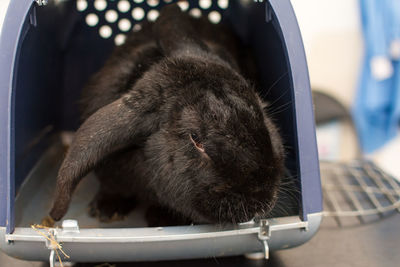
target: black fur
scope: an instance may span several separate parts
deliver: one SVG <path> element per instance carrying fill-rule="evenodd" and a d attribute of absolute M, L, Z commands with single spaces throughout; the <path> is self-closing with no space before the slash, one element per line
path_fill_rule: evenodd
<path fill-rule="evenodd" d="M 84 91 L 82 102 L 84 122 L 78 130 L 59 172 L 54 205 L 50 213 L 53 220 L 60 220 L 66 212 L 74 189 L 82 177 L 94 169 L 101 183 L 101 195 L 119 196 L 128 199 L 136 197 L 167 207 L 171 211 L 195 222 L 207 222 L 218 223 L 247 221 L 257 214 L 264 214 L 270 211 L 275 202 L 278 188 L 284 167 L 284 155 L 282 143 L 276 127 L 269 117 L 263 112 L 263 104 L 248 81 L 243 76 L 243 68 L 240 57 L 240 46 L 236 38 L 225 27 L 211 24 L 205 20 L 194 19 L 181 12 L 175 4 L 163 8 L 156 23 L 144 23 L 141 31 L 131 35 L 125 45 L 116 50 L 101 70 L 93 76 Z M 201 147 L 197 148 L 190 138 L 193 133 L 197 135 Z"/>

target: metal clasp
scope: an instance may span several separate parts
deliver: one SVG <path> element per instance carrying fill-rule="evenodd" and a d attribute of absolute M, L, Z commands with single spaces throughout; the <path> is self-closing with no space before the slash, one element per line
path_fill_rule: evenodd
<path fill-rule="evenodd" d="M 61 246 L 57 246 L 57 238 L 58 230 L 56 229 L 49 229 L 48 232 L 48 237 L 46 240 L 46 247 L 50 250 L 51 250 L 49 258 L 50 267 L 55 267 L 56 263 L 56 250 L 61 248 L 59 247 Z M 79 226 L 77 220 L 64 220 L 62 223 L 62 233 L 79 233 Z M 57 255 L 59 260 L 60 260 L 60 258 L 57 253 Z M 73 263 L 70 263 L 71 267 Z"/>
<path fill-rule="evenodd" d="M 267 259 L 269 258 L 269 249 L 268 242 L 266 242 L 270 239 L 271 233 L 271 231 L 269 223 L 267 219 L 263 219 L 261 220 L 260 221 L 260 229 L 258 234 L 258 238 L 261 242 L 263 245 L 264 254 L 264 258 Z"/>
<path fill-rule="evenodd" d="M 48 249 L 51 250 L 49 258 L 50 267 L 54 267 L 55 265 L 56 259 L 55 254 L 55 250 L 57 250 L 57 246 L 55 246 L 54 242 L 51 242 L 51 240 L 57 241 L 57 230 L 55 229 L 49 229 L 48 232 L 48 239 L 46 239 L 45 244 Z"/>

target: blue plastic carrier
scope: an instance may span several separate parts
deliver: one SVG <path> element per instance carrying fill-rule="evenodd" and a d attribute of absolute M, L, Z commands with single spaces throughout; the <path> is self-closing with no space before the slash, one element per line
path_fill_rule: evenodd
<path fill-rule="evenodd" d="M 0 248 L 9 255 L 28 260 L 48 260 L 51 254 L 54 258 L 53 248 L 45 238 L 29 226 L 33 223 L 39 223 L 49 210 L 58 168 L 64 153 L 60 140 L 61 134 L 78 128 L 78 115 L 77 100 L 83 85 L 89 76 L 100 68 L 114 47 L 123 43 L 126 32 L 140 30 L 140 21 L 144 19 L 156 20 L 160 8 L 171 1 L 161 0 L 63 1 L 27 0 L 10 1 L 0 34 Z M 198 1 L 180 1 L 180 6 L 194 16 L 205 15 L 214 23 L 229 23 L 243 40 L 253 48 L 261 75 L 260 93 L 282 110 L 276 114 L 287 151 L 287 166 L 299 193 L 295 212 L 259 221 L 228 226 L 200 225 L 148 228 L 138 214 L 133 214 L 124 222 L 100 223 L 86 215 L 87 203 L 95 192 L 96 181 L 91 176 L 79 185 L 66 218 L 61 228 L 50 230 L 72 261 L 135 261 L 227 256 L 258 252 L 282 249 L 299 245 L 310 239 L 318 229 L 321 219 L 322 201 L 312 102 L 306 59 L 298 25 L 289 0 L 251 1 L 202 0 Z"/>

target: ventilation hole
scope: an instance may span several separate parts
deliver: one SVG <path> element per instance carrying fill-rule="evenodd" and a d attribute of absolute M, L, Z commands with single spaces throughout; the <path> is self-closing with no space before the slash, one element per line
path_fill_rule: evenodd
<path fill-rule="evenodd" d="M 180 1 L 176 4 L 178 4 L 182 11 L 186 11 L 189 7 L 189 3 L 186 1 Z"/>
<path fill-rule="evenodd" d="M 115 45 L 119 46 L 125 43 L 126 39 L 126 35 L 124 34 L 118 34 L 114 39 Z"/>
<path fill-rule="evenodd" d="M 139 7 L 137 7 L 132 10 L 132 17 L 136 20 L 138 21 L 143 19 L 145 15 L 145 13 L 143 9 Z"/>
<path fill-rule="evenodd" d="M 87 25 L 92 26 L 92 27 L 97 25 L 99 20 L 97 15 L 93 13 L 91 13 L 86 16 L 86 21 Z"/>
<path fill-rule="evenodd" d="M 130 3 L 126 0 L 123 0 L 119 1 L 117 6 L 119 11 L 123 13 L 125 13 L 129 11 L 130 7 Z"/>
<path fill-rule="evenodd" d="M 208 16 L 209 21 L 215 24 L 218 24 L 221 20 L 221 14 L 219 12 L 215 11 L 211 11 Z"/>
<path fill-rule="evenodd" d="M 227 9 L 229 5 L 229 0 L 218 0 L 218 6 L 222 9 Z"/>
<path fill-rule="evenodd" d="M 86 9 L 88 5 L 87 1 L 85 0 L 77 0 L 76 4 L 77 8 L 78 11 L 82 11 L 86 10 Z"/>
<path fill-rule="evenodd" d="M 110 26 L 106 25 L 104 25 L 100 27 L 99 32 L 100 36 L 105 39 L 109 38 L 112 34 L 112 30 Z"/>
<path fill-rule="evenodd" d="M 133 32 L 137 32 L 141 30 L 142 29 L 142 25 L 140 24 L 135 24 L 132 30 Z"/>
<path fill-rule="evenodd" d="M 96 10 L 100 11 L 104 11 L 102 10 L 106 9 L 107 5 L 107 2 L 104 0 L 95 0 L 94 2 L 94 6 Z"/>
<path fill-rule="evenodd" d="M 125 19 L 121 19 L 118 23 L 118 28 L 122 31 L 126 32 L 130 30 L 131 28 L 131 23 L 128 19 L 124 18 Z"/>
<path fill-rule="evenodd" d="M 158 18 L 159 14 L 160 13 L 156 10 L 150 10 L 147 15 L 147 19 L 150 21 L 154 21 Z"/>
<path fill-rule="evenodd" d="M 199 0 L 199 5 L 202 9 L 206 9 L 210 8 L 211 4 L 212 4 L 211 0 Z"/>
<path fill-rule="evenodd" d="M 192 17 L 198 18 L 201 17 L 202 14 L 200 9 L 196 8 L 194 8 L 190 10 L 189 13 Z"/>
<path fill-rule="evenodd" d="M 152 7 L 154 7 L 158 5 L 159 5 L 159 0 L 147 0 L 147 4 Z"/>
<path fill-rule="evenodd" d="M 110 23 L 111 23 L 115 22 L 118 18 L 118 13 L 114 10 L 108 10 L 105 14 L 105 19 Z"/>
<path fill-rule="evenodd" d="M 141 3 L 145 0 L 134 0 L 135 3 Z"/>

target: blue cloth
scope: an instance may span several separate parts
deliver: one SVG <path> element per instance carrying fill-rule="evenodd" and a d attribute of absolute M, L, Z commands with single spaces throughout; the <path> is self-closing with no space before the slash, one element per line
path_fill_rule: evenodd
<path fill-rule="evenodd" d="M 359 83 L 353 110 L 353 114 L 363 150 L 368 153 L 372 152 L 383 145 L 398 133 L 400 118 L 400 65 L 398 61 L 391 58 L 390 49 L 393 40 L 400 40 L 400 0 L 360 0 L 361 16 L 365 42 L 365 54 Z M 374 78 L 371 71 L 371 59 L 378 56 L 387 57 L 391 62 L 393 66 L 394 72 L 393 76 L 383 81 L 379 81 Z"/>

